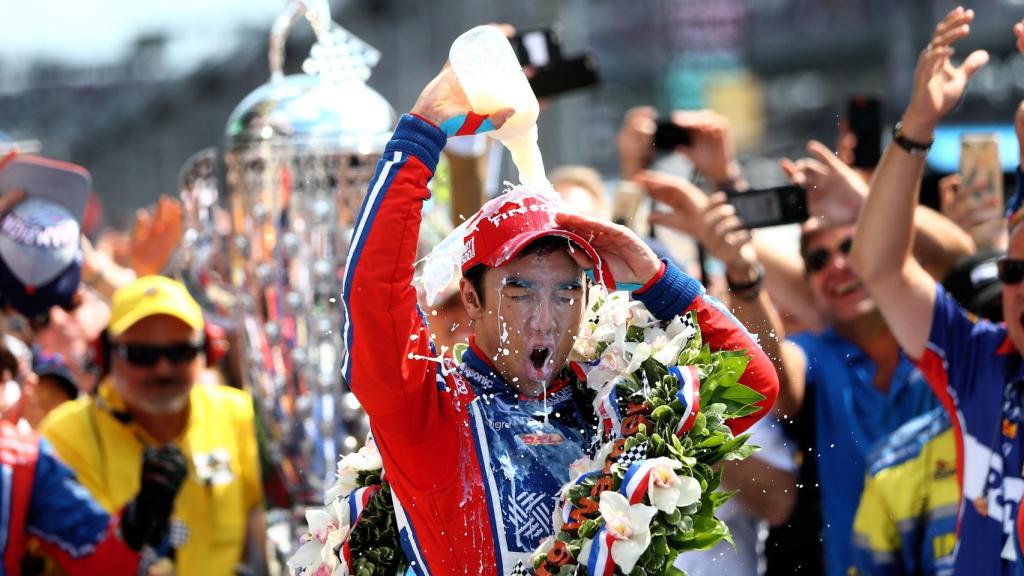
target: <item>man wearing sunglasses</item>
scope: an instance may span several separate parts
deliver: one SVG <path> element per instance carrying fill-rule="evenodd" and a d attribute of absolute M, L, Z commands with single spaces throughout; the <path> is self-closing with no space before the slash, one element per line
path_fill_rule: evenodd
<path fill-rule="evenodd" d="M 1003 284 L 1003 324 L 994 324 L 968 314 L 907 255 L 911 241 L 908 215 L 917 203 L 925 156 L 939 121 L 957 105 L 972 75 L 988 61 L 984 50 L 968 54 L 959 67 L 952 64 L 953 44 L 968 35 L 974 12 L 957 7 L 944 18 L 919 58 L 910 102 L 877 171 L 858 228 L 858 238 L 865 238 L 854 247 L 851 260 L 871 291 L 904 351 L 918 361 L 936 395 L 952 415 L 958 441 L 958 473 L 961 489 L 955 573 L 1019 575 L 1024 563 L 1020 563 L 1022 520 L 1019 510 L 1024 492 L 1022 434 L 1021 354 L 1024 347 L 1024 230 L 1020 223 L 1022 173 L 1018 170 L 1018 195 L 1009 203 L 1010 237 L 1007 258 L 998 265 L 998 275 Z M 1017 111 L 1016 126 L 1019 145 L 1024 135 L 1024 104 Z M 1018 50 L 1024 53 L 1024 22 L 1014 26 Z"/>
<path fill-rule="evenodd" d="M 784 287 L 771 293 L 807 309 L 800 317 L 820 319 L 825 329 L 795 334 L 781 345 L 777 366 L 781 387 L 775 411 L 783 417 L 797 420 L 791 429 L 806 452 L 801 477 L 804 486 L 820 485 L 820 492 L 806 488 L 797 507 L 806 506 L 818 514 L 819 498 L 826 574 L 846 574 L 853 560 L 851 541 L 855 515 L 871 448 L 906 422 L 937 405 L 921 374 L 901 352 L 875 304 L 851 269 L 848 257 L 854 243 L 854 223 L 868 185 L 826 147 L 812 140 L 807 149 L 814 157 L 783 163 L 794 183 L 806 186 L 812 218 L 801 229 L 800 258 L 768 243 L 746 229 L 723 194 L 708 197 L 684 181 L 662 178 L 658 186 L 650 186 L 650 194 L 670 210 L 662 213 L 661 223 L 695 237 L 725 265 L 733 297 L 749 298 L 732 309 L 742 323 L 760 334 L 765 351 L 774 356 L 775 340 L 787 336 L 771 299 L 758 297 L 763 283 L 771 292 L 773 282 Z M 968 235 L 939 213 L 923 207 L 915 217 L 915 255 L 934 276 L 942 278 L 953 264 L 974 249 Z M 813 534 L 816 539 L 820 530 L 808 514 L 794 514 L 781 536 L 784 544 L 795 535 Z M 805 544 L 795 553 L 804 554 Z"/>
<path fill-rule="evenodd" d="M 189 472 L 174 504 L 169 541 L 157 552 L 181 574 L 231 574 L 244 564 L 261 574 L 265 566 L 262 557 L 264 539 L 261 487 L 251 397 L 240 390 L 197 382 L 204 361 L 205 327 L 202 311 L 183 284 L 161 276 L 144 276 L 118 290 L 114 295 L 107 337 L 109 375 L 101 381 L 95 396 L 62 405 L 45 420 L 40 430 L 104 508 L 115 511 L 138 490 L 138 470 L 145 448 L 172 445 L 178 448 L 190 462 Z"/>

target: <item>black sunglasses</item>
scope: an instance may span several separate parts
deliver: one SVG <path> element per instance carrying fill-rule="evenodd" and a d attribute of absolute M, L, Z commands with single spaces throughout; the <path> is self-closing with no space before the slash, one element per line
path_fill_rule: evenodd
<path fill-rule="evenodd" d="M 997 261 L 998 279 L 1005 285 L 1015 285 L 1021 283 L 1024 278 L 1024 260 L 1011 259 L 1007 258 L 1003 258 Z"/>
<path fill-rule="evenodd" d="M 806 254 L 804 258 L 806 268 L 809 273 L 817 273 L 824 269 L 830 262 L 834 251 L 824 248 L 818 248 Z M 853 237 L 846 239 L 838 245 L 837 251 L 848 256 L 852 249 Z"/>
<path fill-rule="evenodd" d="M 156 365 L 163 356 L 173 365 L 180 365 L 193 361 L 203 348 L 202 344 L 192 343 L 182 343 L 165 346 L 156 346 L 141 344 L 132 344 L 120 343 L 114 345 L 114 351 L 130 364 L 143 367 L 151 367 Z"/>

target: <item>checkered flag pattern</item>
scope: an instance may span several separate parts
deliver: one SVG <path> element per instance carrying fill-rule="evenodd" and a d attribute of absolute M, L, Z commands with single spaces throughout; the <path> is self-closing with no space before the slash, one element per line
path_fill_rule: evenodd
<path fill-rule="evenodd" d="M 171 547 L 175 549 L 180 549 L 188 542 L 190 535 L 190 531 L 187 525 L 182 520 L 173 520 L 171 523 L 169 532 L 169 539 Z"/>
<path fill-rule="evenodd" d="M 625 451 L 621 454 L 616 462 L 619 466 L 625 469 L 633 464 L 647 460 L 648 442 L 642 442 Z"/>
<path fill-rule="evenodd" d="M 511 576 L 527 576 L 529 573 L 527 569 L 524 566 L 522 561 L 518 561 L 511 571 Z"/>

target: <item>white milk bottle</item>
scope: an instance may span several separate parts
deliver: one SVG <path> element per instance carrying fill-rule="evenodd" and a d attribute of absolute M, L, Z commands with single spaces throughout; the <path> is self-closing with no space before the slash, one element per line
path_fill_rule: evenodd
<path fill-rule="evenodd" d="M 537 118 L 539 113 L 539 105 L 512 47 L 504 33 L 496 27 L 484 24 L 459 35 L 450 48 L 450 63 L 475 113 L 490 114 L 506 107 L 512 107 L 516 112 L 501 128 L 488 134 L 500 141 L 508 148 L 518 169 L 521 184 L 537 186 L 549 186 L 538 144 Z"/>

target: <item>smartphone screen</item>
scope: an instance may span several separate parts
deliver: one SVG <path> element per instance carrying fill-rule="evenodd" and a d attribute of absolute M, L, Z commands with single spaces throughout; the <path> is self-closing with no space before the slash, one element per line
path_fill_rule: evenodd
<path fill-rule="evenodd" d="M 600 82 L 596 61 L 593 55 L 588 53 L 567 58 L 562 55 L 560 40 L 552 28 L 544 27 L 522 31 L 509 40 L 512 45 L 522 66 L 531 68 L 529 80 L 536 98 L 551 98 L 571 91 L 596 85 Z"/>
<path fill-rule="evenodd" d="M 882 132 L 882 104 L 880 100 L 866 96 L 855 96 L 848 102 L 847 119 L 850 131 L 856 137 L 856 145 L 854 151 L 853 166 L 861 168 L 876 168 L 881 156 Z"/>
<path fill-rule="evenodd" d="M 772 188 L 752 190 L 745 192 L 728 194 L 728 201 L 735 207 L 737 215 L 747 228 L 757 228 L 804 222 L 808 217 L 806 202 L 806 192 L 803 188 L 793 185 Z"/>

